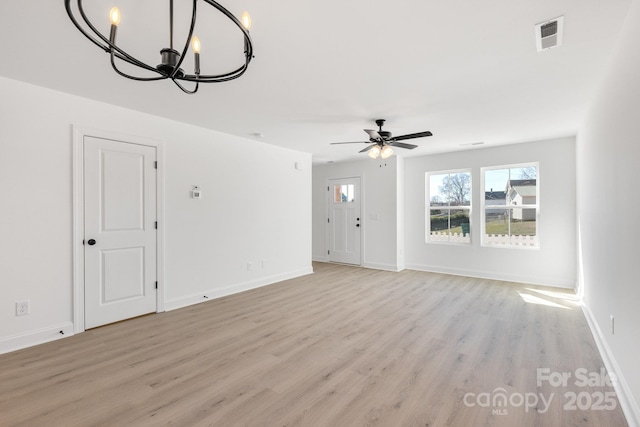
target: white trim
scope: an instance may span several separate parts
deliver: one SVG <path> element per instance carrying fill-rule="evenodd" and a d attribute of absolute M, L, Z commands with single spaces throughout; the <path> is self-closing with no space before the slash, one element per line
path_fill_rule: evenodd
<path fill-rule="evenodd" d="M 366 262 L 361 266 L 366 268 L 379 270 L 395 272 L 399 272 L 403 270 L 403 268 L 399 268 L 399 266 L 398 265 L 383 263 L 374 263 L 368 262 L 364 261 Z"/>
<path fill-rule="evenodd" d="M 220 288 L 213 289 L 207 292 L 194 294 L 188 296 L 166 301 L 165 306 L 166 311 L 173 310 L 204 302 L 226 296 L 243 292 L 249 290 L 266 286 L 283 281 L 307 275 L 313 273 L 313 267 L 309 267 L 285 273 L 274 275 L 251 281 L 244 282 Z"/>
<path fill-rule="evenodd" d="M 529 275 L 521 275 L 497 274 L 493 272 L 452 268 L 445 268 L 438 266 L 419 264 L 407 263 L 405 267 L 410 270 L 447 274 L 484 279 L 496 280 L 520 283 L 534 285 L 547 286 L 570 289 L 574 290 L 576 286 L 575 282 L 568 280 L 559 280 L 555 277 L 533 277 Z"/>
<path fill-rule="evenodd" d="M 158 223 L 156 248 L 157 260 L 156 266 L 158 285 L 156 312 L 164 311 L 165 303 L 163 234 L 164 236 L 164 158 L 163 141 L 144 137 L 72 125 L 73 161 L 73 182 L 72 186 L 73 196 L 73 241 L 72 245 L 73 267 L 72 277 L 73 283 L 73 319 L 74 333 L 80 333 L 85 331 L 84 300 L 84 259 L 82 242 L 84 233 L 84 203 L 83 188 L 84 184 L 83 145 L 84 137 L 89 136 L 134 144 L 149 146 L 156 148 L 156 158 L 158 162 L 156 181 L 156 214 Z"/>
<path fill-rule="evenodd" d="M 23 333 L 5 337 L 0 340 L 0 354 L 6 353 L 26 348 L 67 337 L 74 335 L 74 325 L 70 322 L 65 322 L 59 324 Z"/>
<path fill-rule="evenodd" d="M 615 374 L 616 381 L 612 381 L 622 410 L 627 420 L 629 427 L 640 427 L 640 408 L 634 399 L 633 395 L 611 350 L 592 312 L 588 306 L 583 303 L 582 308 L 584 314 L 597 346 L 608 374 Z"/>

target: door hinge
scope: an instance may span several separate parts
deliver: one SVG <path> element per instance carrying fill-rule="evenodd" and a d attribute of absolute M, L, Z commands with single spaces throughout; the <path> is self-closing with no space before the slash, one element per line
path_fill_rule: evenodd
<path fill-rule="evenodd" d="M 155 285 L 155 289 L 158 289 L 158 283 L 156 280 Z"/>
<path fill-rule="evenodd" d="M 330 250 L 329 251 L 328 249 L 327 254 L 330 255 Z"/>
<path fill-rule="evenodd" d="M 327 222 L 330 223 L 330 218 L 327 218 Z"/>
<path fill-rule="evenodd" d="M 158 227 L 158 221 L 155 221 L 155 229 L 159 228 Z"/>
<path fill-rule="evenodd" d="M 154 161 L 154 168 L 157 169 L 158 169 L 158 162 L 156 161 Z"/>

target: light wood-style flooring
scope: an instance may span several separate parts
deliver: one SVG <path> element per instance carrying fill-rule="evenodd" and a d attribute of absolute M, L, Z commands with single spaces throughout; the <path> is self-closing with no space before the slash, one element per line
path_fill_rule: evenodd
<path fill-rule="evenodd" d="M 395 273 L 316 262 L 314 274 L 175 311 L 138 318 L 89 331 L 64 339 L 0 356 L 0 426 L 131 426 L 162 425 L 189 426 L 396 426 L 627 426 L 616 398 L 613 410 L 571 409 L 571 392 L 580 397 L 579 406 L 591 408 L 601 394 L 614 392 L 607 386 L 576 387 L 575 370 L 598 373 L 603 364 L 582 312 L 570 292 L 511 283 L 411 271 Z M 573 373 L 566 386 L 537 385 L 537 369 Z M 533 395 L 552 400 L 547 409 L 541 401 L 534 405 Z"/>

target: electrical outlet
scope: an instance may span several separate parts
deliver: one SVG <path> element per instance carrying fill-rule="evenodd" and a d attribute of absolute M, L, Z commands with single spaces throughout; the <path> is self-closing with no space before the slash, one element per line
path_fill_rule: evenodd
<path fill-rule="evenodd" d="M 253 269 L 253 263 L 251 262 L 247 262 L 247 271 L 252 271 Z"/>
<path fill-rule="evenodd" d="M 611 331 L 612 335 L 615 334 L 615 320 L 613 315 L 610 315 Z"/>
<path fill-rule="evenodd" d="M 26 300 L 24 301 L 20 301 L 16 302 L 16 316 L 21 316 L 28 315 L 29 313 L 29 302 L 30 301 Z"/>

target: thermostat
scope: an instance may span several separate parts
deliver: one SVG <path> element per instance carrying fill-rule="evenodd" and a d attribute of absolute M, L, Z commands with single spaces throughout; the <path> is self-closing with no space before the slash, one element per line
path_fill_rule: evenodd
<path fill-rule="evenodd" d="M 194 186 L 191 192 L 192 194 L 192 198 L 196 199 L 200 199 L 201 197 L 201 191 L 199 187 L 198 186 Z"/>

